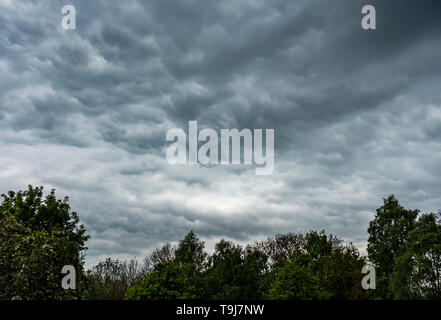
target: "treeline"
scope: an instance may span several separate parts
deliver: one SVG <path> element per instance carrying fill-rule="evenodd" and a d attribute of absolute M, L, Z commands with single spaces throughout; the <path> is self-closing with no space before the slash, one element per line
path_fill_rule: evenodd
<path fill-rule="evenodd" d="M 441 221 L 439 213 L 420 214 L 418 210 L 409 210 L 400 205 L 395 196 L 389 196 L 377 210 L 368 228 L 367 256 L 362 256 L 356 247 L 322 231 L 316 232 L 279 234 L 260 242 L 242 246 L 226 240 L 218 241 L 213 253 L 206 252 L 204 244 L 192 230 L 175 246 L 168 243 L 151 252 L 141 263 L 136 260 L 120 261 L 109 258 L 99 263 L 90 270 L 84 270 L 85 244 L 88 238 L 84 226 L 80 225 L 78 215 L 71 210 L 67 198 L 58 201 L 53 190 L 43 198 L 43 188 L 29 186 L 28 190 L 4 194 L 0 210 L 0 299 L 224 299 L 441 299 Z M 76 290 L 61 289 L 61 270 L 64 265 L 74 265 L 76 272 Z M 367 263 L 376 267 L 376 290 L 364 290 L 361 285 L 363 275 L 361 270 Z"/>
<path fill-rule="evenodd" d="M 345 245 L 340 239 L 313 231 L 304 234 L 281 234 L 262 242 L 244 247 L 225 240 L 218 242 L 213 253 L 209 254 L 204 251 L 204 244 L 191 230 L 175 248 L 168 243 L 153 251 L 139 266 L 135 260 L 124 262 L 108 259 L 94 267 L 88 274 L 90 280 L 89 299 L 310 299 L 366 299 L 366 291 L 361 288 L 362 270 L 365 260 L 353 245 Z"/>

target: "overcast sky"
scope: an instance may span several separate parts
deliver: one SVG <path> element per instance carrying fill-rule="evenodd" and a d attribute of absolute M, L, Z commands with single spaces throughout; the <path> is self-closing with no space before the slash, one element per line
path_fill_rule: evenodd
<path fill-rule="evenodd" d="M 178 241 L 192 228 L 210 247 L 221 237 L 245 243 L 281 233 L 324 229 L 364 248 L 367 238 L 367 227 L 383 197 L 394 193 L 407 208 L 419 208 L 424 212 L 441 210 L 441 1 L 305 0 L 209 0 L 29 1 L 0 0 L 0 192 L 25 189 L 28 184 L 57 189 L 58 197 L 68 196 L 91 236 L 88 245 L 87 266 L 107 257 L 120 258 L 142 257 L 150 250 L 167 241 Z M 256 177 L 253 166 L 193 167 L 167 164 L 165 157 L 167 129 L 188 127 L 188 120 L 197 120 L 200 127 L 221 128 L 275 128 L 275 169 L 272 175 Z M 361 7 L 373 3 L 377 10 L 377 30 L 368 32 L 361 28 Z M 66 4 L 75 5 L 77 30 L 63 30 L 61 8 Z"/>

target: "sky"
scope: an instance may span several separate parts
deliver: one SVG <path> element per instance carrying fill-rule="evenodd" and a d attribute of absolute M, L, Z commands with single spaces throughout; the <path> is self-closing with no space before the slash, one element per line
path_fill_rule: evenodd
<path fill-rule="evenodd" d="M 166 242 L 175 243 L 193 229 L 210 249 L 221 237 L 248 244 L 281 233 L 324 229 L 365 250 L 367 238 L 367 226 L 385 197 L 394 193 L 405 207 L 431 213 L 441 209 L 441 18 L 441 2 L 437 0 L 410 1 L 406 0 L 298 0 L 294 1 L 268 0 L 212 0 L 26 1 L 0 0 L 0 193 L 26 189 L 28 184 L 56 190 L 58 198 L 69 196 L 72 209 L 77 212 L 91 237 L 87 244 L 86 266 L 90 266 L 107 257 L 122 259 L 139 258 Z M 197 120 L 200 128 L 275 129 L 275 167 L 272 175 L 256 176 L 253 165 L 193 166 L 168 164 L 166 160 L 166 132 L 173 128 L 187 129 L 190 120 Z M 367 4 L 375 5 L 377 15 L 376 30 L 363 30 L 361 8 Z M 76 30 L 63 30 L 61 8 L 68 3 L 76 8 Z"/>

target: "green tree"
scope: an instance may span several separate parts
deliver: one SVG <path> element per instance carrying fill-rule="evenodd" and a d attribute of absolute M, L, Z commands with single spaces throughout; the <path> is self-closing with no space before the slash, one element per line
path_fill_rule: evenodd
<path fill-rule="evenodd" d="M 306 255 L 308 262 L 314 273 L 319 280 L 320 285 L 324 291 L 329 292 L 329 299 L 363 299 L 365 296 L 365 292 L 361 287 L 362 274 L 361 273 L 362 268 L 365 264 L 365 260 L 361 258 L 357 249 L 351 244 L 344 244 L 342 240 L 332 235 L 327 236 L 324 231 L 319 233 L 312 231 L 305 235 L 305 242 L 302 254 Z"/>
<path fill-rule="evenodd" d="M 330 295 L 330 299 L 349 300 L 367 299 L 366 291 L 361 287 L 361 283 L 363 276 L 361 273 L 362 268 L 366 263 L 365 259 L 361 257 L 357 249 L 351 244 L 342 246 L 333 249 L 331 254 L 324 260 L 321 273 L 319 275 L 320 283 Z"/>
<path fill-rule="evenodd" d="M 352 245 L 343 245 L 343 241 L 331 235 L 327 236 L 324 231 L 320 232 L 311 231 L 304 236 L 298 237 L 303 239 L 300 246 L 293 251 L 290 258 L 283 267 L 277 270 L 273 287 L 269 290 L 269 298 L 274 299 L 364 299 L 365 293 L 361 287 L 361 283 L 362 277 L 361 270 L 364 264 L 364 259 L 360 257 L 357 249 Z"/>
<path fill-rule="evenodd" d="M 320 285 L 319 280 L 314 274 L 311 268 L 301 259 L 293 259 L 287 263 L 281 268 L 273 287 L 269 291 L 268 298 L 275 300 L 310 300 L 325 299 L 329 298 L 329 293 L 323 290 L 323 289 Z"/>
<path fill-rule="evenodd" d="M 156 265 L 153 272 L 145 276 L 145 277 L 140 283 L 129 288 L 126 293 L 126 299 L 131 300 L 164 300 L 191 299 L 197 298 L 197 289 L 192 279 L 189 279 L 189 275 L 193 272 L 186 269 L 188 266 L 182 266 L 174 261 Z"/>
<path fill-rule="evenodd" d="M 395 259 L 395 266 L 394 271 L 391 276 L 391 281 L 390 288 L 396 299 L 441 299 L 441 227 L 440 214 L 431 213 L 422 215 L 416 223 L 414 228 L 410 233 L 403 253 Z"/>
<path fill-rule="evenodd" d="M 43 199 L 43 187 L 35 187 L 29 186 L 27 191 L 11 192 L 6 195 L 2 195 L 3 201 L 0 207 L 0 299 L 77 299 L 83 297 L 85 286 L 83 269 L 84 261 L 85 243 L 88 238 L 84 226 L 79 224 L 79 219 L 76 213 L 71 211 L 67 196 L 62 200 L 57 200 L 54 189 Z M 76 290 L 66 290 L 61 287 L 61 280 L 64 275 L 60 273 L 64 265 L 71 265 L 75 267 L 76 273 Z"/>
<path fill-rule="evenodd" d="M 285 234 L 278 234 L 272 238 L 268 238 L 266 241 L 260 242 L 255 245 L 256 249 L 265 254 L 268 258 L 268 265 L 271 271 L 275 273 L 288 262 L 291 256 L 294 252 L 299 250 L 303 247 L 305 242 L 305 238 L 303 234 L 299 233 L 289 233 Z"/>
<path fill-rule="evenodd" d="M 210 256 L 209 260 L 208 267 L 204 274 L 205 297 L 209 299 L 261 299 L 266 292 L 266 285 L 267 257 L 261 252 L 252 247 L 248 247 L 244 250 L 241 246 L 235 245 L 231 242 L 222 239 L 215 247 L 215 252 Z"/>
<path fill-rule="evenodd" d="M 128 289 L 126 295 L 126 299 L 192 299 L 201 297 L 202 280 L 201 276 L 205 266 L 207 254 L 204 250 L 204 244 L 192 230 L 179 243 L 176 249 L 172 249 L 168 244 L 164 245 L 161 249 L 154 250 L 152 254 L 145 259 L 143 268 L 148 272 L 139 284 L 133 286 Z"/>
<path fill-rule="evenodd" d="M 385 299 L 393 298 L 394 294 L 390 290 L 389 286 L 392 273 L 395 271 L 395 259 L 402 255 L 405 249 L 405 244 L 409 237 L 410 232 L 414 229 L 415 221 L 419 211 L 417 210 L 406 210 L 392 194 L 387 199 L 383 199 L 385 204 L 376 210 L 375 218 L 370 222 L 368 230 L 369 235 L 367 248 L 369 260 L 375 265 L 377 277 L 375 294 L 379 297 Z"/>
<path fill-rule="evenodd" d="M 190 265 L 194 266 L 195 270 L 200 271 L 204 268 L 204 265 L 207 257 L 207 253 L 203 250 L 205 245 L 197 236 L 192 230 L 184 238 L 184 239 L 180 241 L 178 246 L 174 253 L 175 259 L 176 262 L 181 265 Z"/>

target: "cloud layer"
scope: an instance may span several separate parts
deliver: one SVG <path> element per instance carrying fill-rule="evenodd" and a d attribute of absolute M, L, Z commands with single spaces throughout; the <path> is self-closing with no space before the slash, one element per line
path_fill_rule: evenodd
<path fill-rule="evenodd" d="M 251 242 L 280 232 L 325 229 L 363 247 L 367 238 L 366 228 L 382 198 L 393 192 L 408 207 L 431 211 L 440 210 L 441 164 L 441 63 L 438 55 L 441 50 L 441 3 L 437 1 L 368 1 L 377 7 L 377 31 L 363 31 L 360 25 L 362 1 L 342 0 L 331 3 L 323 0 L 275 1 L 253 0 L 187 1 L 73 1 L 77 14 L 77 30 L 63 30 L 61 25 L 63 1 L 20 1 L 2 0 L 0 9 L 0 191 L 25 188 L 28 183 L 57 189 L 58 196 L 70 195 L 72 205 L 91 234 L 87 259 L 89 265 L 107 256 L 124 258 L 142 255 L 162 242 L 179 240 L 191 228 L 210 244 L 222 237 Z M 269 176 L 255 176 L 253 166 L 233 166 L 209 167 L 171 166 L 165 161 L 166 133 L 169 128 L 186 128 L 189 120 L 197 120 L 199 126 L 214 128 L 275 128 L 275 172 Z"/>

